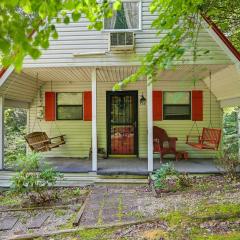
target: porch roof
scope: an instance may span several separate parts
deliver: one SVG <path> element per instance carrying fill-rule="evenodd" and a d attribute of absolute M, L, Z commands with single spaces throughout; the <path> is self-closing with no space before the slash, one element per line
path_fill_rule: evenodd
<path fill-rule="evenodd" d="M 209 80 L 209 72 L 212 71 L 212 92 L 221 103 L 222 106 L 231 106 L 240 105 L 240 92 L 237 90 L 240 89 L 240 75 L 235 65 L 192 65 L 182 64 L 174 67 L 174 69 L 171 69 L 158 73 L 154 80 L 163 81 L 182 81 L 191 80 L 196 77 L 203 80 L 209 88 L 210 83 Z M 22 73 L 18 74 L 13 72 L 5 83 L 0 88 L 0 94 L 5 95 L 6 99 L 30 103 L 36 94 L 38 86 L 39 86 L 45 82 L 56 82 L 86 81 L 91 81 L 91 76 L 92 68 L 86 67 L 65 67 L 61 68 L 55 67 L 50 67 L 46 68 L 25 68 Z M 137 70 L 138 66 L 125 66 L 113 67 L 107 66 L 109 67 L 101 67 L 97 68 L 97 82 L 112 82 L 113 84 L 122 80 L 132 74 Z M 36 79 L 38 75 L 38 80 Z"/>

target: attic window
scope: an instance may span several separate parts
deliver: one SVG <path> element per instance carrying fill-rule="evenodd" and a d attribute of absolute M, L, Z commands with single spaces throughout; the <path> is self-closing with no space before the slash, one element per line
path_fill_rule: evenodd
<path fill-rule="evenodd" d="M 120 10 L 114 12 L 112 17 L 110 18 L 105 18 L 104 21 L 104 29 L 107 30 L 136 30 L 140 29 L 140 2 L 136 1 L 131 2 L 127 1 L 129 2 L 122 2 L 122 6 Z"/>

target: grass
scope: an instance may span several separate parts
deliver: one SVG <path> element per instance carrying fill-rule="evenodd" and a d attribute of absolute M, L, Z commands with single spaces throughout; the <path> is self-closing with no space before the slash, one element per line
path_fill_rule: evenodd
<path fill-rule="evenodd" d="M 22 199 L 20 195 L 13 193 L 11 191 L 7 191 L 1 194 L 3 195 L 0 195 L 0 206 L 9 206 L 20 205 L 22 203 Z"/>
<path fill-rule="evenodd" d="M 227 233 L 224 235 L 214 235 L 210 233 L 205 228 L 201 228 L 200 224 L 216 219 L 220 221 L 233 221 L 239 218 L 240 214 L 240 204 L 226 203 L 222 204 L 217 204 L 207 205 L 203 204 L 198 207 L 194 213 L 189 214 L 189 211 L 176 211 L 166 215 L 161 215 L 160 218 L 167 222 L 168 226 L 170 227 L 170 231 L 168 233 L 168 239 L 189 239 L 204 240 L 204 239 L 208 240 L 217 239 L 215 240 L 230 239 L 240 239 L 240 226 L 239 228 L 239 232 Z"/>

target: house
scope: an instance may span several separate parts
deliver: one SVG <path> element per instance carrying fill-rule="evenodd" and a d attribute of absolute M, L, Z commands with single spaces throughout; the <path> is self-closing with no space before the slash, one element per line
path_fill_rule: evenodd
<path fill-rule="evenodd" d="M 114 84 L 122 80 L 136 71 L 140 64 L 139 57 L 147 53 L 151 46 L 159 40 L 155 30 L 150 27 L 155 16 L 149 13 L 150 0 L 123 0 L 124 8 L 122 14 L 117 14 L 111 19 L 105 20 L 103 31 L 88 30 L 88 21 L 81 19 L 78 23 L 58 24 L 59 40 L 51 40 L 49 49 L 43 51 L 42 55 L 38 60 L 34 60 L 29 57 L 25 59 L 22 72 L 17 74 L 12 67 L 1 72 L 0 85 L 0 129 L 4 133 L 3 114 L 4 107 L 22 107 L 28 109 L 28 132 L 44 131 L 50 136 L 59 135 L 59 132 L 66 135 L 66 144 L 53 150 L 44 153 L 44 157 L 63 157 L 87 158 L 89 154 L 89 149 L 92 148 L 91 171 L 98 171 L 98 162 L 97 147 L 105 150 L 109 158 L 126 156 L 131 162 L 131 156 L 146 159 L 146 171 L 153 172 L 153 125 L 166 129 L 169 135 L 178 138 L 177 149 L 188 151 L 190 158 L 212 158 L 216 156 L 216 151 L 208 150 L 198 150 L 185 144 L 186 136 L 196 119 L 199 129 L 208 126 L 210 119 L 214 128 L 222 128 L 222 108 L 226 106 L 235 106 L 240 105 L 240 54 L 218 28 L 207 19 L 202 18 L 202 26 L 198 40 L 198 47 L 210 50 L 208 54 L 198 57 L 196 62 L 192 62 L 192 54 L 190 50 L 185 54 L 184 59 L 175 62 L 175 68 L 167 70 L 156 75 L 151 83 L 147 83 L 153 76 L 147 76 L 134 83 L 128 85 L 121 91 L 112 91 Z M 3 169 L 3 136 L 0 134 L 0 169 Z M 201 79 L 194 84 L 192 80 L 196 76 Z M 196 91 L 200 92 L 201 98 L 196 97 Z M 210 71 L 212 75 L 211 83 L 208 76 Z"/>

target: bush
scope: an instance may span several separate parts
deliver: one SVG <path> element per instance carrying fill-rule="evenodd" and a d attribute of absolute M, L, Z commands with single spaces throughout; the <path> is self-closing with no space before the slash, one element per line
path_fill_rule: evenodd
<path fill-rule="evenodd" d="M 189 187 L 192 186 L 192 180 L 187 173 L 183 174 L 177 173 L 177 175 L 176 184 L 179 189 L 184 189 Z"/>
<path fill-rule="evenodd" d="M 240 165 L 240 160 L 238 154 L 234 153 L 225 153 L 223 156 L 219 157 L 216 161 L 217 166 L 218 166 L 222 169 L 223 169 L 227 179 L 231 181 L 234 180 L 236 180 L 238 176 L 238 171 L 237 173 L 238 168 Z"/>
<path fill-rule="evenodd" d="M 154 186 L 159 189 L 163 189 L 167 188 L 167 178 L 170 176 L 176 175 L 177 172 L 176 171 L 173 166 L 173 164 L 165 163 L 167 164 L 163 164 L 158 170 L 154 171 L 152 175 L 151 174 L 151 178 L 154 182 Z"/>
<path fill-rule="evenodd" d="M 175 170 L 173 164 L 167 163 L 168 164 L 164 164 L 157 170 L 151 175 L 151 178 L 154 182 L 154 187 L 158 189 L 166 190 L 171 191 L 181 190 L 186 188 L 192 186 L 192 180 L 188 175 L 188 174 L 179 173 L 179 172 Z"/>
<path fill-rule="evenodd" d="M 4 162 L 4 167 L 7 168 L 15 168 L 15 164 L 17 160 L 18 156 L 18 154 L 22 154 L 22 155 L 26 154 L 26 143 L 24 137 L 26 135 L 26 131 L 27 111 L 24 109 L 15 108 L 11 108 L 9 109 L 5 109 L 4 114 L 5 137 L 4 146 L 4 151 L 5 155 Z"/>
<path fill-rule="evenodd" d="M 56 182 L 59 178 L 62 178 L 62 174 L 49 167 L 45 164 L 41 163 L 41 156 L 36 153 L 26 155 L 18 155 L 17 162 L 17 167 L 20 172 L 15 176 L 13 177 L 12 182 L 12 187 L 11 185 L 13 191 L 22 194 L 27 195 L 33 202 L 38 203 L 49 201 L 57 196 L 52 196 L 48 190 L 48 188 L 54 186 Z"/>

